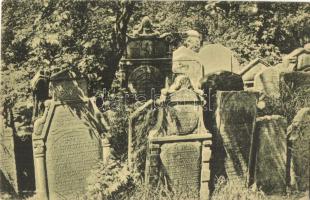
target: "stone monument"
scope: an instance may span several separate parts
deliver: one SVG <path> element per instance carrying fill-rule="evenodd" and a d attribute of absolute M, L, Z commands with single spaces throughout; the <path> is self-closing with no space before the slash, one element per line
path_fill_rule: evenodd
<path fill-rule="evenodd" d="M 245 181 L 249 180 L 249 176 L 248 165 L 250 157 L 251 142 L 254 130 L 256 117 L 256 107 L 258 96 L 258 94 L 254 92 L 244 91 L 217 91 L 217 102 L 216 113 L 215 111 L 217 130 L 216 137 L 218 137 L 217 147 L 213 147 L 221 150 L 221 146 L 223 146 L 224 151 L 220 151 L 224 154 L 215 157 L 213 170 L 214 168 L 214 175 L 218 177 L 222 175 L 226 176 L 230 179 L 240 178 Z"/>
<path fill-rule="evenodd" d="M 269 66 L 268 64 L 261 59 L 259 58 L 257 58 L 249 63 L 249 64 L 242 68 L 242 70 L 237 74 L 241 75 L 246 88 L 249 88 L 254 87 L 254 79 L 255 75 L 268 68 Z"/>
<path fill-rule="evenodd" d="M 144 17 L 138 30 L 132 35 L 128 37 L 127 47 L 120 62 L 119 71 L 124 74 L 124 86 L 128 88 L 131 93 L 138 95 L 142 95 L 149 99 L 155 94 L 159 94 L 161 89 L 168 83 L 171 78 L 171 74 L 172 52 L 170 46 L 171 35 L 166 33 L 161 35 L 155 30 L 149 18 L 148 17 Z"/>
<path fill-rule="evenodd" d="M 36 188 L 37 194 L 39 199 L 69 199 L 82 197 L 86 188 L 86 179 L 89 175 L 90 171 L 103 156 L 100 137 L 103 133 L 103 128 L 98 120 L 94 116 L 95 105 L 87 98 L 87 84 L 86 80 L 73 71 L 67 70 L 64 70 L 52 75 L 50 79 L 52 98 L 53 99 L 45 102 L 46 108 L 43 116 L 35 121 L 33 137 L 33 147 L 35 168 Z"/>
<path fill-rule="evenodd" d="M 169 89 L 162 89 L 161 98 L 156 102 L 160 106 L 156 126 L 148 133 L 148 143 L 146 167 L 146 182 L 149 186 L 154 187 L 160 182 L 160 174 L 163 174 L 164 183 L 176 193 L 183 193 L 189 195 L 193 198 L 209 199 L 210 162 L 211 156 L 211 135 L 204 126 L 202 117 L 203 113 L 203 98 L 200 96 L 203 92 L 194 90 L 188 77 L 184 75 L 179 75 Z"/>
<path fill-rule="evenodd" d="M 237 59 L 234 56 L 233 52 L 229 49 L 220 44 L 209 44 L 202 47 L 199 52 L 198 55 L 200 63 L 204 66 L 204 75 L 206 75 L 210 73 L 222 70 L 237 73 L 241 70 L 239 68 L 239 63 Z"/>

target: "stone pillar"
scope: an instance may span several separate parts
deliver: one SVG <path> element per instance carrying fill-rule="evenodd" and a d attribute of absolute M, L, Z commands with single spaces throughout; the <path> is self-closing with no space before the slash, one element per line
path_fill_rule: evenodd
<path fill-rule="evenodd" d="M 211 149 L 212 141 L 210 140 L 206 140 L 202 142 L 202 157 L 201 176 L 200 195 L 200 200 L 208 200 L 210 195 L 209 187 L 210 177 L 210 165 L 211 153 Z"/>
<path fill-rule="evenodd" d="M 34 154 L 35 174 L 36 184 L 36 188 L 37 198 L 41 200 L 48 200 L 47 189 L 47 179 L 46 175 L 45 156 L 45 146 L 43 140 L 35 140 L 37 141 L 33 141 Z"/>
<path fill-rule="evenodd" d="M 111 146 L 108 139 L 107 138 L 103 138 L 101 139 L 102 151 L 102 156 L 103 162 L 106 166 L 109 162 L 110 157 L 111 153 L 111 149 L 110 146 Z"/>

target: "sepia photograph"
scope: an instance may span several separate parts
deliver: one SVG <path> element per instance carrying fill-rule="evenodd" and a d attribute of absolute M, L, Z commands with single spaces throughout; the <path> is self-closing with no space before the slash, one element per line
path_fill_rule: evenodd
<path fill-rule="evenodd" d="M 310 1 L 289 1 L 149 0 L 1 0 L 0 137 L 0 200 L 310 200 Z"/>

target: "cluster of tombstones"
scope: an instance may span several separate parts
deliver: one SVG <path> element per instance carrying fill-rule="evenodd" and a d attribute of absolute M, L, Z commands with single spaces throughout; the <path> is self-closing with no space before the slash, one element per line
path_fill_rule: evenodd
<path fill-rule="evenodd" d="M 258 117 L 257 113 L 263 96 L 274 98 L 281 98 L 281 85 L 292 85 L 299 88 L 310 88 L 310 75 L 308 71 L 310 64 L 310 54 L 309 45 L 292 53 L 277 66 L 271 67 L 258 58 L 240 71 L 238 61 L 230 50 L 219 44 L 211 44 L 198 48 L 202 37 L 195 31 L 187 31 L 188 38 L 183 45 L 172 53 L 170 34 L 160 34 L 152 30 L 149 21 L 145 19 L 138 32 L 128 38 L 127 48 L 120 63 L 119 70 L 121 85 L 127 89 L 130 94 L 144 95 L 146 101 L 130 115 L 128 131 L 128 167 L 133 173 L 139 171 L 137 162 L 139 158 L 137 147 L 141 145 L 141 138 L 147 142 L 144 172 L 145 182 L 148 187 L 157 187 L 159 183 L 166 184 L 174 191 L 188 191 L 194 198 L 209 199 L 218 177 L 223 176 L 229 179 L 239 179 L 249 186 L 255 184 L 267 193 L 284 193 L 288 187 L 302 191 L 309 189 L 309 124 L 310 108 L 302 108 L 295 117 L 292 124 L 288 125 L 285 117 L 278 115 L 271 115 Z M 92 168 L 101 160 L 108 164 L 110 156 L 109 138 L 111 134 L 108 120 L 98 108 L 93 98 L 88 98 L 86 78 L 76 72 L 66 69 L 53 74 L 49 77 L 49 92 L 53 98 L 44 102 L 44 112 L 40 112 L 41 104 L 35 107 L 38 117 L 35 121 L 32 136 L 33 159 L 27 161 L 33 163 L 36 195 L 41 199 L 72 199 L 84 194 L 87 186 L 86 180 Z M 16 192 L 20 192 L 23 182 L 19 180 L 13 135 L 1 135 L 1 175 Z M 145 113 L 152 113 L 155 123 L 144 120 Z M 34 83 L 44 82 L 41 75 Z M 41 101 L 39 96 L 35 101 Z"/>

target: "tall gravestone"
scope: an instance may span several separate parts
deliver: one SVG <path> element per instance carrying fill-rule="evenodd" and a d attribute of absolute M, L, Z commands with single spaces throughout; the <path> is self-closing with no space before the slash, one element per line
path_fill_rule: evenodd
<path fill-rule="evenodd" d="M 37 193 L 39 199 L 75 199 L 83 196 L 86 188 L 86 180 L 91 170 L 102 157 L 100 138 L 99 134 L 101 131 L 96 120 L 93 116 L 92 110 L 92 105 L 86 95 L 87 84 L 86 80 L 70 70 L 63 70 L 51 76 L 51 86 L 52 100 L 46 102 L 46 108 L 43 116 L 36 121 L 34 126 L 33 143 L 35 166 L 36 187 Z"/>
<path fill-rule="evenodd" d="M 310 181 L 310 156 L 309 158 L 310 152 L 310 107 L 300 109 L 294 118 L 292 124 L 288 128 L 288 139 L 291 144 L 291 154 L 290 165 L 291 169 L 293 169 L 295 173 L 295 177 L 293 177 L 292 185 L 297 184 L 297 189 L 300 191 L 304 191 L 309 190 L 310 184 L 309 179 Z"/>
<path fill-rule="evenodd" d="M 214 172 L 216 176 L 225 175 L 230 179 L 238 178 L 249 178 L 248 169 L 248 165 L 250 158 L 250 154 L 251 142 L 255 125 L 256 115 L 257 93 L 244 91 L 218 91 L 217 94 L 216 122 L 217 128 L 217 134 L 221 141 L 218 145 L 222 144 L 225 150 L 223 155 L 216 157 L 214 161 L 215 163 Z M 224 161 L 224 169 L 220 166 Z"/>
<path fill-rule="evenodd" d="M 262 60 L 258 58 L 249 63 L 249 64 L 242 68 L 242 70 L 237 74 L 241 75 L 245 85 L 248 88 L 254 87 L 254 79 L 255 75 L 268 68 L 269 66 L 267 63 Z"/>
<path fill-rule="evenodd" d="M 139 29 L 130 36 L 128 38 L 127 47 L 121 60 L 119 67 L 120 67 L 119 71 L 124 74 L 124 81 L 123 85 L 128 88 L 131 93 L 144 96 L 148 99 L 152 98 L 156 94 L 160 94 L 160 91 L 171 78 L 171 73 L 172 53 L 170 47 L 170 40 L 171 38 L 169 34 L 160 34 L 156 31 L 154 29 L 149 18 L 145 17 L 142 21 Z"/>
<path fill-rule="evenodd" d="M 175 74 L 183 74 L 189 77 L 191 81 L 194 88 L 198 89 L 200 80 L 203 76 L 204 74 L 203 67 L 198 60 L 197 53 L 196 53 L 190 49 L 186 48 L 187 47 L 182 46 L 173 52 L 173 59 L 172 72 Z"/>
<path fill-rule="evenodd" d="M 204 126 L 202 116 L 203 112 L 202 108 L 203 98 L 194 90 L 188 77 L 179 75 L 169 89 L 162 90 L 162 95 L 158 104 L 160 107 L 156 126 L 149 132 L 149 136 L 146 167 L 146 183 L 156 188 L 156 186 L 160 180 L 159 175 L 163 174 L 168 188 L 172 188 L 176 195 L 182 193 L 188 195 L 192 198 L 209 199 L 210 162 L 211 154 L 211 135 Z"/>
<path fill-rule="evenodd" d="M 233 52 L 229 49 L 220 44 L 209 44 L 201 48 L 198 54 L 199 58 L 200 63 L 201 62 L 204 67 L 204 75 L 217 71 L 223 70 L 232 72 L 237 73 L 239 72 L 239 63 L 237 59 L 234 56 Z"/>
<path fill-rule="evenodd" d="M 281 193 L 285 192 L 286 188 L 286 182 L 287 176 L 286 172 L 287 152 L 287 146 L 286 133 L 287 123 L 286 119 L 282 116 L 276 115 L 266 116 L 257 118 L 256 122 L 255 135 L 256 140 L 254 142 L 253 151 L 255 151 L 255 164 L 252 165 L 255 166 L 255 181 L 258 187 L 262 189 L 265 192 L 270 194 L 273 193 Z"/>

